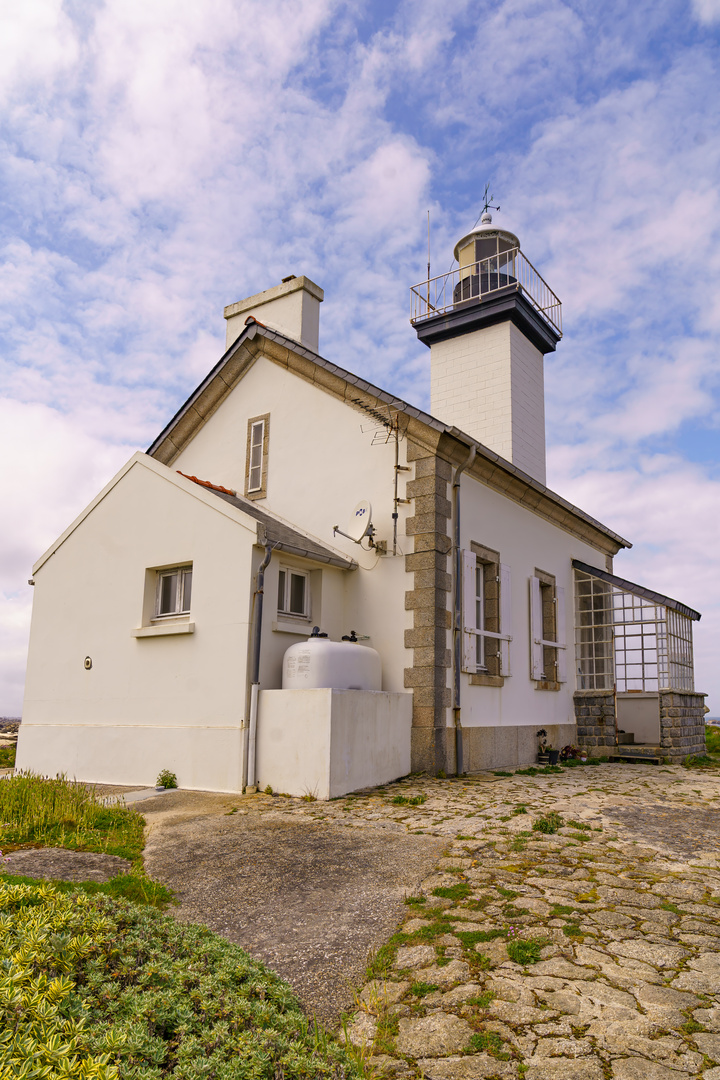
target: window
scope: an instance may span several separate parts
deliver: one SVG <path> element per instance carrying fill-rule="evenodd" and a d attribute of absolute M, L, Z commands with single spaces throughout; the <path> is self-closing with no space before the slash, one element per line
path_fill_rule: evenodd
<path fill-rule="evenodd" d="M 551 685 L 547 688 L 557 688 L 559 684 L 567 681 L 565 629 L 566 622 L 564 589 L 556 585 L 554 576 L 537 569 L 530 581 L 531 679 Z"/>
<path fill-rule="evenodd" d="M 254 499 L 267 497 L 267 474 L 269 430 L 269 414 L 248 420 L 245 493 L 247 497 Z"/>
<path fill-rule="evenodd" d="M 286 567 L 280 567 L 278 577 L 278 605 L 277 609 L 279 614 L 287 615 L 305 618 L 309 618 L 309 573 Z"/>
<path fill-rule="evenodd" d="M 472 543 L 472 550 L 462 551 L 463 629 L 463 670 L 478 677 L 492 685 L 499 685 L 502 678 L 510 675 L 511 607 L 510 568 L 500 562 L 499 553 Z"/>
<path fill-rule="evenodd" d="M 154 618 L 165 618 L 173 616 L 189 614 L 190 609 L 192 585 L 192 566 L 188 566 L 159 571 L 158 574 L 155 613 Z"/>

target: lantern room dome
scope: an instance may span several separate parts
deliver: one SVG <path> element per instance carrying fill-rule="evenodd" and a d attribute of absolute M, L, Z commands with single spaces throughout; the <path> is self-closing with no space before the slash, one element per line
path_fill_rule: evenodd
<path fill-rule="evenodd" d="M 493 225 L 491 214 L 487 212 L 482 215 L 481 225 L 466 235 L 454 247 L 454 257 L 461 266 L 508 251 L 520 248 L 520 242 L 517 236 L 511 232 Z"/>

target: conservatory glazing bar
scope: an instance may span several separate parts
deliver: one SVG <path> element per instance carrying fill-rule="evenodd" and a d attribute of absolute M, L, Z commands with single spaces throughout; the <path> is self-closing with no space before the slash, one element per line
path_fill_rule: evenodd
<path fill-rule="evenodd" d="M 616 689 L 618 693 L 637 691 L 655 692 L 662 690 L 693 691 L 692 620 L 700 615 L 675 601 L 637 586 L 635 591 L 630 583 L 601 571 L 592 574 L 592 568 L 575 562 L 575 626 L 577 686 L 579 690 Z"/>

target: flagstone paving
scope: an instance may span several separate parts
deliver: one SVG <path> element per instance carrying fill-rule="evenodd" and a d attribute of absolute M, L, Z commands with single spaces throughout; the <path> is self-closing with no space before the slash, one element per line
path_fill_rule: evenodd
<path fill-rule="evenodd" d="M 273 817 L 302 816 L 355 829 L 384 829 L 446 837 L 445 856 L 406 903 L 407 914 L 398 932 L 372 957 L 370 981 L 357 993 L 357 1009 L 348 1021 L 348 1037 L 365 1048 L 370 1064 L 381 1074 L 432 1080 L 473 1080 L 485 1078 L 544 1080 L 678 1080 L 682 1075 L 720 1080 L 720 773 L 666 766 L 602 765 L 534 775 L 485 775 L 465 780 L 409 779 L 374 792 L 323 803 L 255 796 L 252 809 Z"/>

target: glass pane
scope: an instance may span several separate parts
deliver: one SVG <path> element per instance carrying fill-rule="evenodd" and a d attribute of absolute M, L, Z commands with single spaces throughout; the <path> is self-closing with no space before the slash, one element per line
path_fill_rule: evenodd
<path fill-rule="evenodd" d="M 294 614 L 305 614 L 305 594 L 306 580 L 304 576 L 295 574 L 291 574 L 290 589 L 290 612 Z"/>
<path fill-rule="evenodd" d="M 284 611 L 285 609 L 286 572 L 280 569 L 278 577 L 278 604 L 277 602 L 278 611 Z"/>
<path fill-rule="evenodd" d="M 192 583 L 192 570 L 186 570 L 183 574 L 183 590 L 182 611 L 187 612 L 190 610 L 191 603 Z"/>
<path fill-rule="evenodd" d="M 161 579 L 159 614 L 167 614 L 176 612 L 177 596 L 178 575 L 176 571 L 175 573 L 163 575 Z"/>
<path fill-rule="evenodd" d="M 248 486 L 248 491 L 255 491 L 261 489 L 262 473 L 261 465 L 250 469 L 249 475 Z"/>

